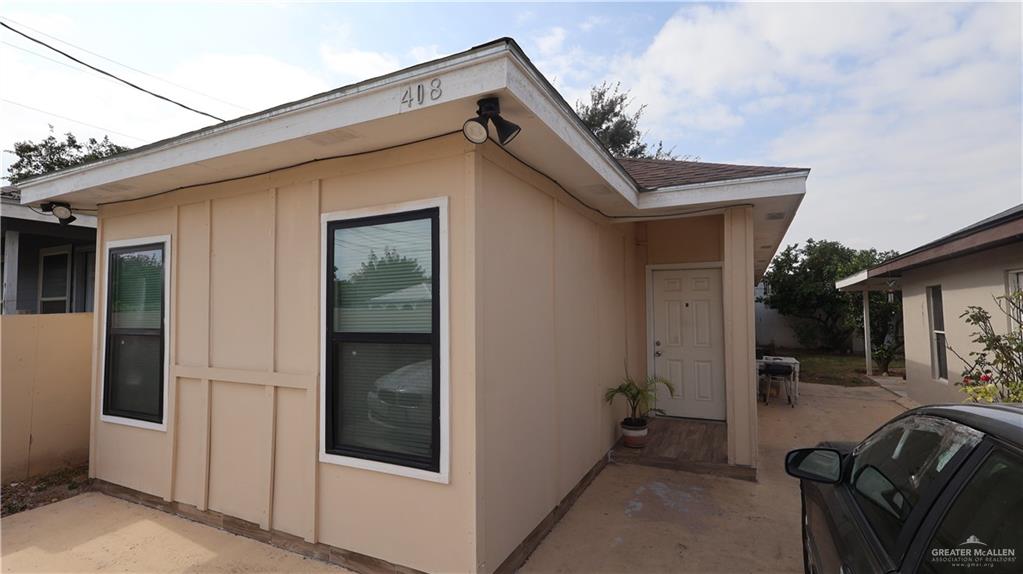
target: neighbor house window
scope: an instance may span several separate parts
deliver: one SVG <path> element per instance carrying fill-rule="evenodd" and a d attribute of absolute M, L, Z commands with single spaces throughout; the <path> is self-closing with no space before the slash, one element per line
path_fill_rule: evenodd
<path fill-rule="evenodd" d="M 103 404 L 103 414 L 115 422 L 139 422 L 143 426 L 151 425 L 162 426 L 164 419 L 164 391 L 166 372 L 167 273 L 166 266 L 169 242 L 165 237 L 130 243 L 120 242 L 108 244 L 107 264 Z"/>
<path fill-rule="evenodd" d="M 39 255 L 38 306 L 38 314 L 65 313 L 70 311 L 71 279 L 71 245 L 41 249 Z"/>
<path fill-rule="evenodd" d="M 942 293 L 940 286 L 927 287 L 927 295 L 932 353 L 932 373 L 935 378 L 942 380 L 948 380 L 947 352 L 947 342 L 944 323 Z"/>
<path fill-rule="evenodd" d="M 1012 295 L 1017 292 L 1023 291 L 1023 270 L 1013 270 L 1008 272 L 1008 282 L 1009 288 L 1008 295 Z M 1013 320 L 1017 329 L 1023 329 L 1023 308 L 1014 307 L 1011 303 L 1008 307 Z"/>
<path fill-rule="evenodd" d="M 446 385 L 442 387 L 442 274 L 442 206 L 337 219 L 326 222 L 325 325 L 324 453 L 331 462 L 370 461 L 377 464 L 353 464 L 407 475 L 399 469 L 416 469 L 435 481 L 443 472 L 442 452 L 446 449 L 446 431 L 442 429 L 442 395 L 446 394 Z"/>

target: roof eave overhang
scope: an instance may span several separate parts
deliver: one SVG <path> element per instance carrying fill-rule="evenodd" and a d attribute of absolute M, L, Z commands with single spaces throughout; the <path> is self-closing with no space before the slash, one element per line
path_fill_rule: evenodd
<path fill-rule="evenodd" d="M 414 109 L 423 110 L 457 100 L 475 98 L 504 91 L 511 93 L 581 157 L 624 201 L 624 205 L 637 207 L 639 186 L 582 123 L 570 106 L 534 67 L 513 41 L 498 41 L 458 54 L 216 125 L 150 144 L 113 157 L 26 180 L 19 184 L 22 204 L 36 204 L 82 190 L 112 187 L 106 198 L 137 199 L 128 193 L 118 194 L 117 182 L 164 170 L 177 169 L 214 159 L 315 134 L 406 113 L 400 104 L 400 90 L 394 89 L 445 74 L 444 96 Z"/>

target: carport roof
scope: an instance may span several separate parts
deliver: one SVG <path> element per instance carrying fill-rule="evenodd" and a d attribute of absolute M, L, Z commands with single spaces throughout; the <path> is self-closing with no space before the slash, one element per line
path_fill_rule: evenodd
<path fill-rule="evenodd" d="M 810 172 L 809 168 L 758 166 L 714 163 L 694 161 L 654 159 L 615 158 L 645 191 L 680 186 L 714 182 L 744 180 L 792 174 L 804 174 Z"/>

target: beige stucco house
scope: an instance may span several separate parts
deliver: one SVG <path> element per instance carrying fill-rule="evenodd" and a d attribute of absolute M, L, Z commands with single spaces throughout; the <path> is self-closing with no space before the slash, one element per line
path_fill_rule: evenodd
<path fill-rule="evenodd" d="M 576 487 L 600 469 L 616 439 L 622 412 L 605 404 L 601 395 L 629 370 L 635 377 L 651 372 L 676 381 L 681 395 L 659 402 L 670 415 L 725 420 L 729 464 L 754 468 L 758 464 L 754 362 L 753 287 L 777 248 L 804 194 L 808 170 L 612 158 L 512 40 L 499 40 L 441 59 L 149 145 L 108 159 L 38 178 L 22 185 L 23 202 L 62 201 L 77 209 L 98 209 L 98 258 L 90 472 L 95 478 L 181 512 L 365 570 L 402 568 L 441 572 L 490 572 L 514 568 Z M 511 142 L 472 144 L 461 132 L 481 98 L 498 98 L 501 118 L 522 128 Z"/>
<path fill-rule="evenodd" d="M 839 290 L 863 293 L 865 316 L 869 317 L 868 292 L 873 291 L 902 291 L 905 364 L 908 393 L 911 399 L 922 404 L 961 402 L 967 397 L 954 383 L 962 377 L 964 365 L 955 353 L 968 357 L 970 352 L 981 349 L 971 341 L 974 328 L 966 324 L 960 316 L 968 306 L 981 306 L 993 316 L 992 326 L 1001 332 L 1021 326 L 999 310 L 995 298 L 1023 288 L 1023 203 L 966 227 L 836 283 Z M 865 338 L 870 339 L 868 319 Z M 866 359 L 869 367 L 869 351 Z"/>

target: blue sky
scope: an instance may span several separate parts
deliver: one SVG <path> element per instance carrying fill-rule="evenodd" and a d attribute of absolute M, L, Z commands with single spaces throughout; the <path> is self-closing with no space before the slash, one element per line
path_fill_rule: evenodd
<path fill-rule="evenodd" d="M 66 50 L 154 90 L 223 117 L 232 117 L 460 50 L 503 36 L 513 36 L 571 103 L 584 96 L 590 86 L 604 80 L 621 81 L 646 108 L 643 126 L 649 139 L 662 139 L 677 152 L 712 161 L 812 167 L 807 197 L 785 241 L 803 241 L 808 237 L 836 239 L 854 246 L 906 250 L 1023 200 L 1023 149 L 1021 145 L 1021 17 L 1019 4 L 975 5 L 937 4 L 675 4 L 669 3 L 531 4 L 137 4 L 4 2 L 0 17 L 114 60 L 116 64 L 47 37 Z M 0 65 L 5 71 L 0 87 L 0 147 L 10 149 L 14 141 L 45 137 L 50 123 L 58 131 L 90 136 L 108 134 L 121 144 L 136 145 L 206 125 L 206 120 L 75 68 L 54 55 L 5 31 L 0 39 Z M 120 63 L 159 77 L 143 75 Z"/>

